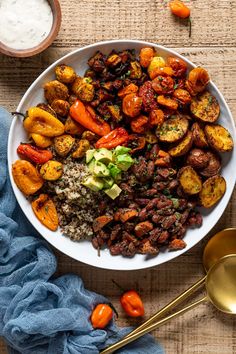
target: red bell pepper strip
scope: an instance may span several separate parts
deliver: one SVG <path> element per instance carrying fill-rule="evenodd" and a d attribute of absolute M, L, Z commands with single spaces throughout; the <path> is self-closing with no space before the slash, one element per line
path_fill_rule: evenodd
<path fill-rule="evenodd" d="M 129 135 L 127 131 L 123 128 L 121 127 L 113 130 L 108 134 L 104 136 L 96 142 L 95 147 L 96 149 L 103 148 L 112 149 L 119 145 L 121 145 L 125 143 L 129 140 Z"/>
<path fill-rule="evenodd" d="M 89 105 L 85 105 L 84 103 L 77 99 L 74 104 L 70 107 L 70 116 L 76 121 L 89 130 L 100 136 L 103 136 L 107 134 L 111 131 L 109 124 L 99 117 L 96 114 L 93 109 Z"/>
<path fill-rule="evenodd" d="M 43 164 L 53 158 L 53 155 L 51 151 L 47 150 L 40 149 L 32 145 L 28 144 L 20 144 L 17 149 L 17 153 L 23 157 L 25 157 L 37 164 Z"/>

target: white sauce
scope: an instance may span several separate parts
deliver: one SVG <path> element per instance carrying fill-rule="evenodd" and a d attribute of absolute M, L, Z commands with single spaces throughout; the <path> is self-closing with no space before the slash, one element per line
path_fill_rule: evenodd
<path fill-rule="evenodd" d="M 51 8 L 47 0 L 0 0 L 0 41 L 11 48 L 20 50 L 34 48 L 47 37 L 52 27 L 53 21 L 53 16 Z"/>

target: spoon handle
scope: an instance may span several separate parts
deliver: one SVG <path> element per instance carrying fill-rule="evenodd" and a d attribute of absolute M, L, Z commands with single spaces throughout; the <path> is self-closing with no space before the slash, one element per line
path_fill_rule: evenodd
<path fill-rule="evenodd" d="M 133 334 L 128 337 L 126 337 L 123 339 L 112 345 L 106 349 L 99 353 L 102 354 L 110 354 L 129 343 L 133 342 L 133 341 L 147 333 L 151 331 L 156 329 L 170 320 L 175 317 L 179 316 L 184 313 L 188 311 L 202 303 L 208 301 L 208 297 L 204 297 L 199 300 L 170 315 L 166 317 L 155 323 L 154 323 L 147 327 L 141 330 L 137 333 Z"/>
<path fill-rule="evenodd" d="M 129 333 L 125 338 L 137 333 L 141 330 L 145 328 L 150 324 L 159 319 L 163 316 L 167 314 L 168 312 L 181 303 L 196 291 L 203 285 L 206 279 L 206 276 L 202 278 L 186 290 L 180 295 L 173 300 L 165 306 L 155 314 L 142 324 Z"/>

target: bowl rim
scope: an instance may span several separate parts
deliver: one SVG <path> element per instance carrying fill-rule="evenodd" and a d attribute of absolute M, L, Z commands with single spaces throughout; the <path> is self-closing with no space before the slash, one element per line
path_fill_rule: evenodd
<path fill-rule="evenodd" d="M 53 16 L 53 21 L 51 29 L 47 37 L 41 42 L 37 45 L 31 48 L 21 50 L 12 48 L 6 45 L 2 42 L 0 40 L 0 53 L 13 57 L 24 58 L 33 56 L 40 53 L 46 49 L 50 46 L 57 36 L 60 29 L 62 17 L 61 10 L 61 8 L 59 0 L 47 0 L 51 8 Z"/>
<path fill-rule="evenodd" d="M 138 266 L 132 266 L 131 262 L 129 268 L 120 266 L 116 267 L 117 262 L 113 262 L 113 265 L 109 266 L 97 264 L 96 259 L 92 262 L 87 262 L 83 260 L 80 260 L 72 255 L 60 245 L 56 244 L 52 238 L 48 237 L 46 238 L 36 229 L 46 241 L 63 253 L 72 258 L 78 261 L 88 265 L 103 269 L 121 271 L 127 271 L 152 268 L 168 262 L 178 257 L 188 251 L 203 239 L 207 235 L 220 219 L 224 212 L 230 200 L 236 181 L 236 173 L 233 177 L 233 181 L 227 186 L 228 198 L 220 200 L 221 209 L 218 213 L 219 217 L 210 227 L 205 225 L 206 230 L 201 237 L 196 239 L 190 246 L 188 245 L 184 249 L 175 251 L 167 260 L 163 259 L 158 261 L 158 263 L 153 264 L 143 262 Z M 121 40 L 112 40 L 102 41 L 78 48 L 63 56 L 54 62 L 36 78 L 36 80 L 32 83 L 23 96 L 16 110 L 20 112 L 24 101 L 27 96 L 34 88 L 38 83 L 42 77 L 49 73 L 57 65 L 71 56 L 78 54 L 83 50 L 95 48 L 98 50 L 98 46 L 103 46 L 115 44 L 123 44 L 129 46 L 140 44 L 144 46 L 151 46 L 157 49 L 160 49 L 170 54 L 183 60 L 191 67 L 196 67 L 198 66 L 174 50 L 161 45 L 140 40 L 119 39 Z M 215 90 L 222 101 L 229 117 L 233 128 L 232 132 L 233 140 L 236 141 L 236 130 L 234 120 L 230 110 L 221 92 L 212 81 L 210 81 L 211 86 Z M 8 158 L 8 167 L 12 187 L 16 198 L 23 212 L 31 224 L 30 218 L 20 203 L 20 199 L 17 194 L 18 190 L 14 182 L 11 172 L 10 158 Z M 8 139 L 8 157 L 11 155 L 10 141 L 13 139 L 13 129 L 18 117 L 15 116 L 12 121 Z M 153 258 L 158 259 L 158 255 Z"/>

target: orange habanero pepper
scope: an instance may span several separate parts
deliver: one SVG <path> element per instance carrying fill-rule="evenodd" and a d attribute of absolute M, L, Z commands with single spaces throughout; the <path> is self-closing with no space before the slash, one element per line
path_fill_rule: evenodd
<path fill-rule="evenodd" d="M 84 103 L 77 99 L 74 104 L 70 107 L 70 115 L 75 121 L 79 123 L 84 127 L 98 135 L 101 136 L 107 135 L 111 130 L 109 124 L 99 117 L 96 114 L 93 109 L 89 105 L 85 105 Z"/>
<path fill-rule="evenodd" d="M 170 2 L 169 5 L 172 13 L 178 17 L 185 19 L 185 18 L 189 18 L 190 14 L 190 10 L 182 1 L 178 0 L 174 0 Z"/>
<path fill-rule="evenodd" d="M 103 329 L 104 328 L 108 325 L 111 320 L 113 316 L 113 311 L 111 307 L 107 304 L 98 304 L 93 311 L 91 315 L 91 321 L 93 328 Z"/>
<path fill-rule="evenodd" d="M 144 315 L 144 306 L 142 301 L 138 293 L 134 290 L 129 290 L 129 291 L 124 292 L 120 299 L 120 302 L 123 308 L 127 314 L 131 317 L 139 317 Z"/>
<path fill-rule="evenodd" d="M 20 144 L 17 149 L 17 153 L 23 157 L 25 157 L 33 162 L 37 164 L 43 164 L 47 162 L 51 159 L 52 159 L 53 155 L 51 151 L 47 150 L 40 149 L 32 145 L 28 144 Z"/>

